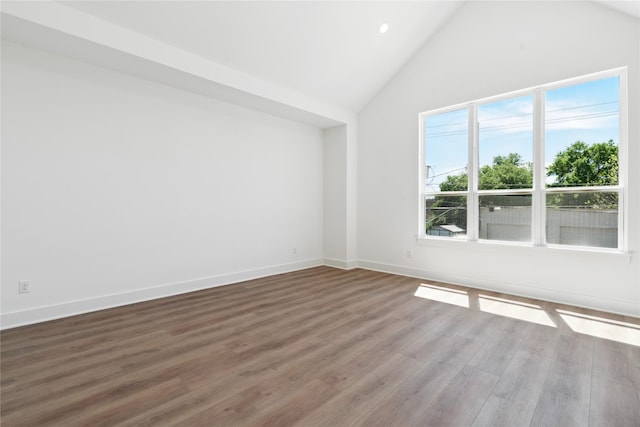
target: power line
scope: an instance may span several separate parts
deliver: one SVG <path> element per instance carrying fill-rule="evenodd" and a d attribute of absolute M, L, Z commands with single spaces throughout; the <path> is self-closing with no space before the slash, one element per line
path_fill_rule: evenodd
<path fill-rule="evenodd" d="M 463 167 L 459 168 L 446 172 L 430 176 L 427 178 L 432 179 L 441 176 L 448 175 L 454 172 L 467 169 L 467 165 Z M 429 168 L 434 169 L 436 169 L 430 166 L 427 166 Z"/>
<path fill-rule="evenodd" d="M 528 116 L 532 116 L 533 115 L 532 111 L 531 113 L 526 113 L 515 115 L 507 116 L 503 116 L 491 118 L 479 119 L 483 122 L 499 120 L 507 119 L 512 118 Z"/>
<path fill-rule="evenodd" d="M 561 108 L 553 110 L 546 110 L 546 113 L 570 110 L 582 108 L 587 108 L 597 106 L 613 104 L 618 104 L 618 101 L 608 101 L 606 102 L 598 103 L 594 104 L 582 105 L 573 107 L 569 107 Z"/>
<path fill-rule="evenodd" d="M 607 117 L 613 116 L 618 114 L 617 110 L 613 111 L 588 114 L 584 115 L 577 116 L 561 117 L 553 119 L 546 120 L 547 123 L 555 123 L 564 122 L 572 120 L 584 120 L 592 118 Z"/>
<path fill-rule="evenodd" d="M 552 110 L 546 110 L 545 112 L 546 114 L 555 112 L 587 108 L 598 106 L 613 104 L 617 104 L 619 101 L 608 101 L 599 103 L 582 105 L 571 107 L 560 108 Z M 512 118 L 528 116 L 532 116 L 533 112 L 529 112 L 531 113 L 526 113 L 508 116 L 504 116 L 492 118 L 481 119 L 481 122 L 500 120 Z"/>
<path fill-rule="evenodd" d="M 614 101 L 609 101 L 598 103 L 581 105 L 572 107 L 568 107 L 545 111 L 546 114 L 561 111 L 573 110 L 577 109 L 588 108 L 598 106 L 614 104 L 618 104 L 618 100 Z M 490 121 L 499 120 L 518 117 L 529 116 L 533 114 L 532 112 L 530 113 L 525 113 L 508 116 L 504 116 L 492 118 L 482 119 L 483 122 Z M 427 127 L 434 128 L 450 126 L 466 126 L 467 122 L 458 122 L 454 123 L 449 123 L 438 125 L 433 125 Z"/>
<path fill-rule="evenodd" d="M 618 109 L 612 111 L 608 111 L 578 115 L 568 116 L 549 119 L 545 120 L 545 124 L 553 124 L 571 121 L 586 120 L 594 118 L 611 117 L 619 113 Z M 532 126 L 530 123 L 518 123 L 506 125 L 480 128 L 481 130 L 486 132 Z M 427 133 L 428 138 L 434 138 L 448 136 L 463 135 L 469 132 L 465 130 L 463 131 L 448 131 L 436 133 Z M 560 110 L 553 110 L 556 111 L 563 111 L 571 108 Z M 510 117 L 516 117 L 515 115 Z"/>

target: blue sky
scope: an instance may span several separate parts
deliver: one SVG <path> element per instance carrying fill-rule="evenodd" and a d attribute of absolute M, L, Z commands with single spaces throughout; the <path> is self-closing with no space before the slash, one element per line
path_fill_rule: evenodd
<path fill-rule="evenodd" d="M 591 144 L 612 139 L 617 143 L 619 139 L 618 124 L 618 77 L 613 77 L 546 91 L 545 106 L 546 141 L 545 148 L 545 164 L 550 164 L 557 153 L 579 140 Z M 479 154 L 480 166 L 492 164 L 493 156 L 504 155 L 514 152 L 520 154 L 524 162 L 531 162 L 533 153 L 533 127 L 532 122 L 533 100 L 532 96 L 522 96 L 501 101 L 483 104 L 478 107 L 478 117 L 480 126 L 479 141 Z M 438 184 L 446 179 L 446 175 L 455 175 L 465 170 L 467 163 L 467 120 L 468 114 L 466 109 L 426 117 L 426 160 L 428 167 L 428 191 L 438 191 Z"/>

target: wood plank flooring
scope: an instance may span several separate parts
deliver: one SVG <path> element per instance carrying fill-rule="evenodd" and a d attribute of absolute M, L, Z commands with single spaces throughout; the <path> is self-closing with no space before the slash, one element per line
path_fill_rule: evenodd
<path fill-rule="evenodd" d="M 1 335 L 1 426 L 143 426 L 147 425 L 216 426 L 490 426 L 640 426 L 640 320 L 561 305 L 364 270 L 345 271 L 320 267 L 4 331 Z"/>

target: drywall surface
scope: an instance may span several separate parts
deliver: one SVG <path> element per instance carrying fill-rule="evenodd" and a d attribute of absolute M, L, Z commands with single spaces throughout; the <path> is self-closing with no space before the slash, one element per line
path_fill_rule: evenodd
<path fill-rule="evenodd" d="M 323 130 L 324 138 L 324 189 L 324 255 L 328 262 L 337 266 L 342 266 L 347 260 L 346 234 L 347 230 L 347 221 L 346 206 L 347 202 L 346 183 L 347 167 L 346 163 L 347 139 L 347 125 L 337 126 Z"/>
<path fill-rule="evenodd" d="M 467 2 L 437 35 L 403 68 L 358 116 L 358 257 L 360 266 L 586 306 L 640 316 L 640 260 L 637 253 L 640 248 L 640 123 L 637 119 L 640 115 L 640 28 L 638 20 L 589 2 Z M 417 242 L 419 202 L 418 193 L 418 113 L 433 109 L 622 66 L 628 66 L 629 120 L 629 158 L 627 254 L 606 254 L 521 246 L 459 242 Z"/>
<path fill-rule="evenodd" d="M 263 114 L 9 42 L 2 45 L 2 327 L 7 327 L 81 312 L 321 264 L 323 255 L 323 133 L 317 128 Z M 30 293 L 17 293 L 19 280 L 29 280 Z"/>

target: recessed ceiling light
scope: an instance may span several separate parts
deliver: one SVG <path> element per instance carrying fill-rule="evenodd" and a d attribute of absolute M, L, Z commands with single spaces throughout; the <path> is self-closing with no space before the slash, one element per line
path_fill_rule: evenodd
<path fill-rule="evenodd" d="M 389 25 L 385 23 L 381 25 L 379 29 L 379 32 L 382 34 L 387 32 L 389 28 Z"/>

